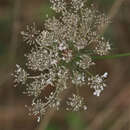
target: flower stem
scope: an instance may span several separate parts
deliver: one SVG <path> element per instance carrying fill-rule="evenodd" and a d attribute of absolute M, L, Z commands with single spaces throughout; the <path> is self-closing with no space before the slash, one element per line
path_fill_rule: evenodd
<path fill-rule="evenodd" d="M 130 53 L 125 53 L 121 54 L 118 54 L 105 56 L 93 56 L 92 58 L 93 60 L 102 59 L 108 59 L 119 58 L 123 57 L 130 56 Z"/>

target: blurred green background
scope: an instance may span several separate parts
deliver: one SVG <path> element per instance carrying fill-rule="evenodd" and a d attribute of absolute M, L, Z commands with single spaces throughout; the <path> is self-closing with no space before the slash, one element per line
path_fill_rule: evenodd
<path fill-rule="evenodd" d="M 31 98 L 21 94 L 23 88 L 19 87 L 15 88 L 13 83 L 13 79 L 11 75 L 15 68 L 15 63 L 19 64 L 24 65 L 25 60 L 23 56 L 26 50 L 22 39 L 20 35 L 20 31 L 25 30 L 27 24 L 31 24 L 35 21 L 39 27 L 42 27 L 43 22 L 47 13 L 50 17 L 55 14 L 50 8 L 49 0 L 0 0 L 0 130 L 37 130 L 38 124 L 35 117 L 28 116 L 28 110 L 24 106 L 26 104 L 30 104 Z M 87 112 L 69 113 L 63 110 L 59 112 L 55 112 L 52 116 L 46 130 L 130 130 L 130 57 L 122 57 L 124 58 L 112 59 L 97 60 L 96 72 L 101 74 L 107 71 L 109 72 L 109 77 L 107 81 L 107 87 L 101 96 L 102 97 L 94 97 L 89 89 L 87 90 L 81 89 L 80 93 L 84 96 L 88 104 L 88 108 Z M 113 48 L 113 54 L 124 53 L 130 52 L 130 0 L 124 0 L 118 12 L 113 19 L 111 24 L 103 35 L 110 40 Z M 112 6 L 116 0 L 89 0 L 89 2 L 94 4 L 101 12 L 108 14 Z"/>

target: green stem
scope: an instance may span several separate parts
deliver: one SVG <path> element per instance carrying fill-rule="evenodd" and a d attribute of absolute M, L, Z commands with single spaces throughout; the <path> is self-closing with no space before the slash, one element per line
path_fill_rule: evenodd
<path fill-rule="evenodd" d="M 86 73 L 91 76 L 93 76 L 93 74 L 86 70 Z"/>
<path fill-rule="evenodd" d="M 93 56 L 92 58 L 93 60 L 102 59 L 108 59 L 119 58 L 123 57 L 130 56 L 130 53 L 125 53 L 121 54 L 118 54 L 105 56 Z"/>
<path fill-rule="evenodd" d="M 75 86 L 76 88 L 76 92 L 78 96 L 79 94 L 79 89 L 77 85 Z"/>

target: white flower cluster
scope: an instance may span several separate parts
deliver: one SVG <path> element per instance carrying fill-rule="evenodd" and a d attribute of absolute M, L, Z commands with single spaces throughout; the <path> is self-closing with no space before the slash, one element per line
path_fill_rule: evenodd
<path fill-rule="evenodd" d="M 98 75 L 88 78 L 88 86 L 89 84 L 91 89 L 92 88 L 95 90 L 93 94 L 97 96 L 100 96 L 101 91 L 105 90 L 104 89 L 105 86 L 106 88 L 106 84 L 104 83 L 104 79 L 107 78 L 108 74 L 107 72 L 105 73 L 103 74 L 105 75 L 100 76 Z"/>
<path fill-rule="evenodd" d="M 14 77 L 15 77 L 15 81 L 16 83 L 20 83 L 25 84 L 27 79 L 28 75 L 26 71 L 19 66 L 21 65 L 16 65 L 16 69 Z"/>
<path fill-rule="evenodd" d="M 66 108 L 66 110 L 77 111 L 81 110 L 84 109 L 82 110 L 87 110 L 87 107 L 84 103 L 84 98 L 79 96 L 80 95 L 77 95 L 73 94 L 72 97 L 68 98 L 67 105 L 71 107 L 70 108 Z"/>
<path fill-rule="evenodd" d="M 73 0 L 66 2 L 63 0 L 49 0 L 52 4 L 52 8 L 55 12 L 61 14 L 56 17 L 48 18 L 45 22 L 44 26 L 44 30 L 38 31 L 35 24 L 32 26 L 27 26 L 27 31 L 20 32 L 23 36 L 24 40 L 30 48 L 30 52 L 26 55 L 27 61 L 26 65 L 26 69 L 21 68 L 18 64 L 15 74 L 16 82 L 27 86 L 24 93 L 30 96 L 33 96 L 32 106 L 31 110 L 33 114 L 38 116 L 38 120 L 40 119 L 39 115 L 44 115 L 47 109 L 51 107 L 56 107 L 57 110 L 59 110 L 61 100 L 59 96 L 64 90 L 69 88 L 69 84 L 73 84 L 79 90 L 79 86 L 83 86 L 88 85 L 95 90 L 93 94 L 99 96 L 101 92 L 106 85 L 103 80 L 107 77 L 107 72 L 102 76 L 97 75 L 93 76 L 90 71 L 90 67 L 96 65 L 92 59 L 93 55 L 107 55 L 111 49 L 109 43 L 103 36 L 99 35 L 99 24 L 100 26 L 109 22 L 109 20 L 104 14 L 100 14 L 93 6 L 87 8 L 87 2 L 84 0 Z M 77 92 L 77 96 L 75 93 L 71 98 L 68 99 L 67 104 L 70 108 L 66 109 L 75 111 L 82 110 L 86 110 L 87 108 L 82 97 L 81 98 Z"/>

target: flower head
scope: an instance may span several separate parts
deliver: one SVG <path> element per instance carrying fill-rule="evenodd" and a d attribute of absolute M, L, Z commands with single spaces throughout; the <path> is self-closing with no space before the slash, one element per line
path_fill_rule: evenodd
<path fill-rule="evenodd" d="M 92 87 L 94 90 L 93 94 L 97 96 L 100 96 L 100 94 L 104 89 L 105 86 L 106 88 L 106 84 L 104 83 L 104 79 L 107 78 L 108 74 L 107 72 L 105 73 L 103 74 L 105 75 L 100 76 L 98 75 L 88 78 L 88 86 L 89 84 L 91 89 Z"/>
<path fill-rule="evenodd" d="M 87 110 L 87 107 L 84 103 L 84 98 L 74 94 L 73 93 L 72 97 L 69 98 L 67 102 L 67 105 L 71 107 L 69 108 L 67 108 L 67 110 L 78 111 L 84 109 L 82 110 Z"/>
<path fill-rule="evenodd" d="M 94 89 L 94 95 L 99 96 L 102 90 L 107 86 L 104 82 L 105 78 L 107 77 L 107 73 L 101 76 L 98 75 L 94 76 L 89 72 L 91 67 L 92 66 L 96 65 L 93 60 L 91 56 L 98 55 L 107 55 L 111 49 L 109 41 L 105 40 L 103 36 L 99 35 L 99 30 L 102 25 L 109 23 L 108 17 L 103 14 L 99 13 L 93 6 L 87 7 L 87 3 L 86 0 L 73 0 L 69 1 L 61 0 L 49 0 L 52 4 L 51 8 L 61 17 L 55 17 L 49 18 L 45 21 L 44 25 L 45 29 L 40 31 L 36 29 L 36 25 L 34 24 L 31 26 L 27 26 L 27 31 L 21 33 L 24 39 L 28 46 L 30 45 L 30 52 L 26 56 L 27 60 L 26 65 L 26 70 L 22 68 L 18 65 L 16 65 L 17 68 L 15 74 L 15 81 L 22 84 L 26 85 L 25 94 L 33 97 L 32 104 L 32 109 L 30 109 L 33 115 L 38 116 L 38 122 L 40 119 L 40 115 L 44 115 L 48 109 L 53 107 L 59 110 L 61 102 L 60 94 L 65 90 L 70 88 L 70 84 L 74 86 L 78 89 L 86 84 L 87 84 Z M 84 98 L 77 93 L 72 95 L 67 102 L 68 107 L 67 110 L 71 110 L 75 111 L 82 110 L 86 110 L 87 106 L 85 105 Z M 52 90 L 49 90 L 49 86 L 51 86 Z M 49 93 L 46 95 L 46 91 Z"/>
<path fill-rule="evenodd" d="M 15 82 L 17 83 L 20 83 L 25 84 L 27 79 L 28 74 L 24 69 L 19 66 L 21 65 L 16 65 L 16 69 L 17 68 L 15 72 L 15 76 L 14 74 L 15 78 Z"/>
<path fill-rule="evenodd" d="M 28 44 L 32 45 L 36 43 L 36 39 L 37 37 L 40 33 L 40 31 L 36 29 L 36 25 L 34 22 L 32 26 L 27 25 L 27 29 L 26 32 L 24 31 L 21 32 L 21 34 L 23 37 L 24 41 Z"/>

